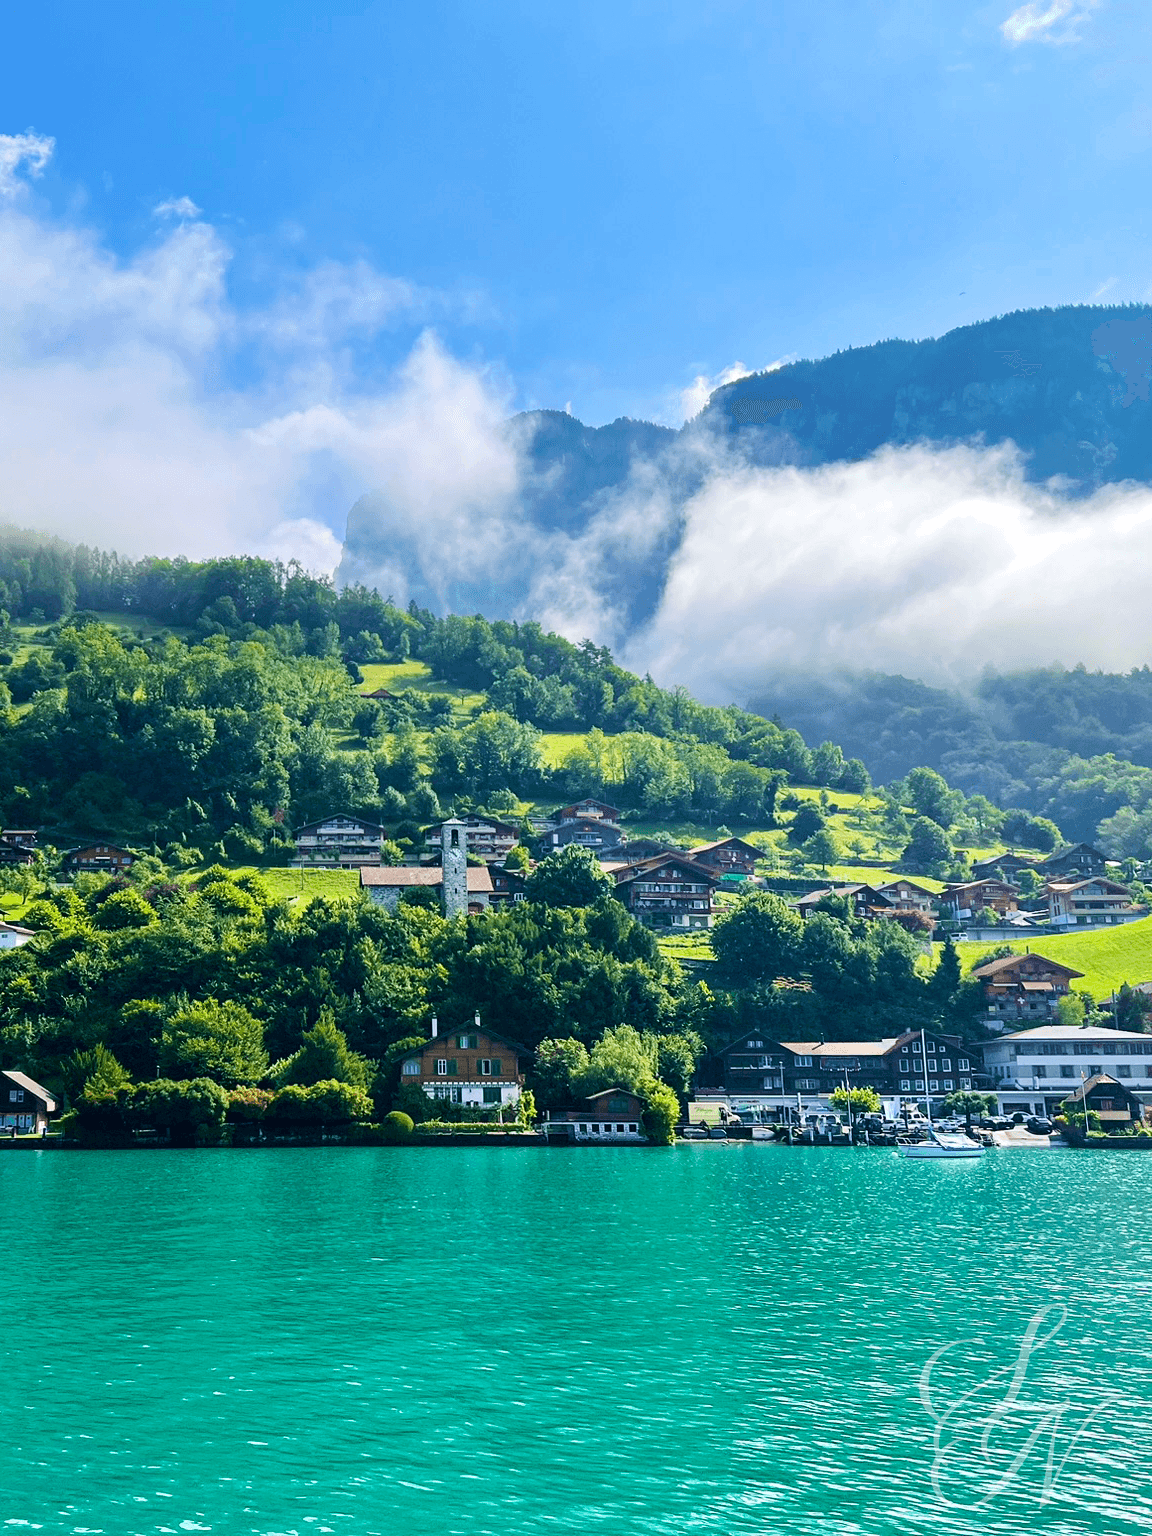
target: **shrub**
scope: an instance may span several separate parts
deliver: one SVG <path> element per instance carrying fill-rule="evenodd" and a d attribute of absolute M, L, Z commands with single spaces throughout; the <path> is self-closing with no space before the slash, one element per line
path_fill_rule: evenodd
<path fill-rule="evenodd" d="M 388 1144 L 400 1144 L 411 1140 L 414 1128 L 414 1123 L 410 1116 L 400 1111 L 392 1111 L 384 1119 L 382 1123 L 383 1140 Z"/>
<path fill-rule="evenodd" d="M 371 1099 L 364 1090 L 349 1084 L 330 1080 L 309 1085 L 289 1084 L 278 1090 L 269 1103 L 266 1113 L 267 1118 L 303 1121 L 317 1123 L 369 1119 L 372 1111 Z"/>
<path fill-rule="evenodd" d="M 127 1098 L 126 1111 L 129 1121 L 137 1127 L 150 1125 L 169 1134 L 172 1141 L 178 1145 L 210 1144 L 219 1141 L 229 1106 L 229 1095 L 217 1083 L 202 1077 L 187 1081 L 158 1080 L 138 1085 Z"/>
<path fill-rule="evenodd" d="M 644 1089 L 644 1096 L 647 1102 L 642 1118 L 645 1131 L 651 1142 L 657 1145 L 669 1145 L 674 1141 L 675 1127 L 680 1117 L 679 1101 L 672 1089 L 660 1082 L 653 1082 Z"/>
<path fill-rule="evenodd" d="M 244 1085 L 229 1091 L 227 1117 L 231 1121 L 251 1121 L 263 1119 L 273 1096 L 271 1090 Z"/>

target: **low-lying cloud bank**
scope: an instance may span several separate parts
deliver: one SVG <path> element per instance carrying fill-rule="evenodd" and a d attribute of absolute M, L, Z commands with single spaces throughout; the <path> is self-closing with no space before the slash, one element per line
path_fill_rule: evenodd
<path fill-rule="evenodd" d="M 1026 482 L 1014 448 L 887 449 L 862 462 L 809 469 L 753 469 L 720 462 L 684 508 L 684 535 L 670 568 L 662 602 L 651 624 L 627 643 L 626 656 L 664 679 L 681 681 L 712 698 L 745 698 L 777 670 L 876 669 L 929 680 L 962 679 L 989 665 L 1002 670 L 1057 661 L 1115 670 L 1143 664 L 1152 653 L 1152 613 L 1146 598 L 1152 565 L 1152 488 L 1117 485 L 1073 504 Z"/>

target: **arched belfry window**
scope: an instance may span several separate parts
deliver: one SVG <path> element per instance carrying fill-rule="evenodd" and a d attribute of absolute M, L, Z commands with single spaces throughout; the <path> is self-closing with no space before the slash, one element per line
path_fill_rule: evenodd
<path fill-rule="evenodd" d="M 452 829 L 451 834 L 451 844 L 454 848 L 459 846 L 459 836 L 458 829 Z"/>

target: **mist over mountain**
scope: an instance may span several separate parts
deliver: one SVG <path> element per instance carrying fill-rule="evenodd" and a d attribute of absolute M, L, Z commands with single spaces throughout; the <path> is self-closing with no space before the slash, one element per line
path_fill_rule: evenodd
<path fill-rule="evenodd" d="M 577 640 L 586 636 L 616 648 L 629 666 L 718 703 L 785 700 L 792 715 L 810 679 L 836 680 L 835 697 L 845 699 L 845 674 L 875 673 L 953 689 L 981 673 L 1064 663 L 1123 673 L 1152 652 L 1152 617 L 1143 598 L 1152 552 L 1152 436 L 1149 430 L 1152 331 L 1146 311 L 1133 306 L 1080 306 L 1015 313 L 921 342 L 887 341 L 741 378 L 717 390 L 701 413 L 679 431 L 625 419 L 594 429 L 559 411 L 477 421 L 450 458 L 421 477 L 399 477 L 352 508 L 338 576 L 435 609 L 537 620 Z M 1102 622 L 1104 611 L 1125 613 L 1124 624 Z M 885 774 L 868 725 L 875 771 Z M 851 736 L 849 719 L 832 735 Z"/>

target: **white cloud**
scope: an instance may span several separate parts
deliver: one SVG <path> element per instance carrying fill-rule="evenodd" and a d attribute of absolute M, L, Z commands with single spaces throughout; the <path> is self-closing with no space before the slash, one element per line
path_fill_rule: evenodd
<path fill-rule="evenodd" d="M 1002 24 L 1000 30 L 1006 41 L 1014 46 L 1027 42 L 1038 40 L 1054 44 L 1064 44 L 1079 41 L 1080 37 L 1077 27 L 1098 4 L 1098 0 L 1049 0 L 1049 4 L 1029 3 L 1018 8 Z"/>
<path fill-rule="evenodd" d="M 163 201 L 156 206 L 153 211 L 156 216 L 163 217 L 171 216 L 183 220 L 190 220 L 199 216 L 201 210 L 187 195 L 177 198 Z"/>
<path fill-rule="evenodd" d="M 181 199 L 170 207 L 179 222 L 133 257 L 118 259 L 92 230 L 52 220 L 16 198 L 0 209 L 0 519 L 132 553 L 209 554 L 262 550 L 331 570 L 339 554 L 334 536 L 355 497 L 378 485 L 394 489 L 413 516 L 438 516 L 440 496 L 460 498 L 471 475 L 473 500 L 486 494 L 486 475 L 500 494 L 507 481 L 509 452 L 496 431 L 508 402 L 483 371 L 457 363 L 427 334 L 404 365 L 365 389 L 353 352 L 397 320 L 418 326 L 441 300 L 363 263 L 327 263 L 283 283 L 279 296 L 258 312 L 238 310 L 228 293 L 229 249 L 211 224 L 193 221 L 194 205 Z M 0 186 L 18 186 L 17 171 L 42 167 L 52 142 L 25 135 L 0 139 Z"/>
<path fill-rule="evenodd" d="M 54 139 L 29 132 L 16 135 L 0 134 L 0 195 L 13 195 L 21 186 L 17 173 L 23 167 L 29 176 L 35 177 L 41 174 L 53 152 L 55 143 Z"/>
<path fill-rule="evenodd" d="M 692 383 L 681 391 L 679 400 L 683 421 L 690 421 L 703 410 L 713 392 L 718 388 L 746 376 L 752 371 L 742 362 L 736 361 L 711 378 L 702 374 L 696 376 Z"/>
<path fill-rule="evenodd" d="M 630 640 L 626 660 L 669 684 L 682 682 L 715 701 L 743 700 L 761 690 L 775 669 L 876 669 L 938 679 L 975 674 L 986 663 L 1008 668 L 1054 661 L 1119 670 L 1144 661 L 1152 648 L 1152 624 L 1143 595 L 1152 555 L 1152 488 L 1118 484 L 1074 504 L 1025 481 L 1018 452 L 1006 448 L 886 449 L 864 462 L 812 468 L 757 468 L 720 460 L 685 509 L 685 529 L 657 615 L 646 631 Z"/>

